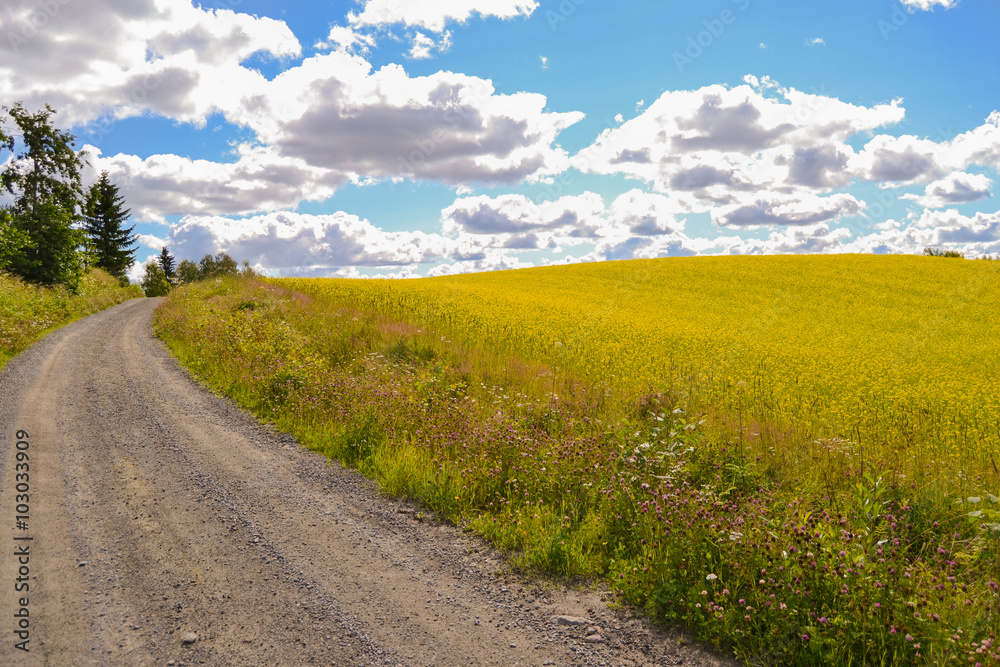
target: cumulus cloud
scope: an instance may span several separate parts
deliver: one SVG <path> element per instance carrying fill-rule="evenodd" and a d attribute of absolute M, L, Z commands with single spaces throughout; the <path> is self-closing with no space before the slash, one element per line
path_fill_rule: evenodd
<path fill-rule="evenodd" d="M 604 212 L 604 205 L 600 196 L 590 192 L 577 196 L 567 196 L 554 201 L 535 203 L 523 195 L 515 194 L 496 197 L 481 196 L 459 199 L 441 213 L 444 233 L 493 234 L 518 234 L 526 232 L 560 232 L 566 236 L 580 235 L 585 232 L 593 232 L 600 227 L 599 218 Z"/>
<path fill-rule="evenodd" d="M 441 33 L 449 21 L 466 22 L 474 13 L 484 18 L 489 17 L 508 19 L 520 16 L 529 17 L 539 5 L 535 0 L 408 0 L 404 2 L 397 0 L 367 0 L 361 12 L 351 12 L 348 16 L 348 21 L 355 26 L 384 26 L 398 24 L 423 28 L 432 32 Z"/>
<path fill-rule="evenodd" d="M 373 72 L 370 63 L 359 56 L 338 52 L 307 59 L 301 66 L 285 72 L 264 87 L 261 94 L 243 98 L 230 119 L 253 128 L 266 144 L 273 146 L 284 156 L 299 158 L 312 166 L 376 178 L 408 178 L 434 180 L 456 185 L 475 183 L 513 183 L 563 171 L 568 164 L 568 154 L 552 145 L 559 131 L 581 120 L 583 114 L 547 112 L 545 96 L 531 93 L 497 94 L 491 81 L 445 71 L 422 77 L 410 77 L 399 65 L 389 65 Z"/>
<path fill-rule="evenodd" d="M 445 233 L 467 247 L 479 247 L 482 254 L 486 249 L 525 250 L 549 249 L 556 254 L 569 247 L 583 248 L 585 253 L 568 261 L 585 261 L 689 255 L 713 245 L 705 240 L 691 239 L 684 234 L 685 219 L 678 218 L 679 205 L 675 200 L 660 194 L 632 190 L 617 197 L 608 207 L 599 195 L 591 192 L 539 203 L 532 202 L 522 195 L 483 196 L 460 199 L 442 212 L 442 228 Z"/>
<path fill-rule="evenodd" d="M 889 220 L 876 225 L 878 231 L 860 237 L 844 245 L 843 252 L 918 254 L 928 247 L 932 247 L 963 252 L 967 257 L 996 256 L 1000 251 L 1000 214 L 979 212 L 972 216 L 965 216 L 953 209 L 943 210 L 927 210 L 903 220 Z"/>
<path fill-rule="evenodd" d="M 940 208 L 989 198 L 992 181 L 986 176 L 967 173 L 969 166 L 1000 168 L 1000 112 L 993 112 L 983 125 L 950 139 L 879 134 L 878 129 L 900 122 L 905 115 L 900 99 L 869 107 L 853 105 L 819 93 L 806 93 L 778 85 L 774 80 L 746 76 L 744 86 L 711 86 L 689 91 L 668 91 L 637 117 L 603 131 L 591 145 L 572 157 L 572 165 L 587 173 L 620 174 L 647 182 L 656 193 L 670 193 L 672 207 L 681 212 L 708 212 L 716 225 L 733 229 L 800 227 L 815 229 L 824 224 L 833 234 L 838 220 L 864 214 L 867 204 L 842 190 L 856 183 L 874 183 L 885 189 L 925 185 L 925 194 L 905 194 L 901 196 L 924 208 Z M 788 240 L 786 232 L 778 232 L 785 240 L 767 247 L 795 247 L 804 237 Z M 868 134 L 868 139 L 859 149 L 851 139 Z M 839 235 L 830 243 L 841 243 Z"/>
<path fill-rule="evenodd" d="M 990 188 L 993 181 L 985 175 L 960 172 L 955 172 L 942 179 L 933 182 L 927 185 L 923 196 L 908 194 L 901 195 L 905 199 L 911 199 L 921 206 L 927 208 L 943 208 L 957 204 L 968 203 L 985 199 L 991 196 Z"/>
<path fill-rule="evenodd" d="M 805 226 L 778 230 L 770 233 L 766 239 L 729 239 L 723 241 L 723 254 L 743 255 L 756 254 L 794 254 L 807 253 L 812 254 L 842 252 L 844 248 L 844 242 L 851 237 L 851 231 L 841 228 L 831 228 L 827 223 L 818 223 Z"/>
<path fill-rule="evenodd" d="M 221 108 L 219 101 L 263 82 L 261 75 L 240 64 L 254 53 L 279 58 L 300 54 L 299 42 L 283 22 L 222 9 L 210 10 L 192 6 L 190 0 L 92 0 L 88 2 L 37 3 L 30 0 L 9 0 L 0 16 L 0 33 L 8 37 L 0 42 L 0 98 L 21 100 L 30 108 L 47 103 L 62 111 L 62 122 L 83 123 L 113 112 L 116 118 L 151 111 L 177 120 L 199 123 L 210 113 Z"/>
<path fill-rule="evenodd" d="M 454 242 L 440 235 L 421 232 L 387 232 L 356 216 L 341 212 L 328 215 L 308 215 L 286 212 L 276 212 L 250 218 L 234 219 L 212 216 L 187 216 L 170 229 L 169 246 L 175 257 L 196 259 L 208 254 L 226 252 L 232 256 L 280 273 L 298 275 L 327 275 L 352 267 L 381 267 L 386 268 L 412 266 L 449 257 L 454 253 Z"/>
<path fill-rule="evenodd" d="M 85 177 L 94 181 L 100 172 L 106 170 L 122 192 L 137 220 L 160 222 L 168 215 L 205 214 L 244 214 L 293 207 L 303 200 L 319 201 L 328 198 L 347 178 L 338 172 L 311 167 L 298 159 L 280 157 L 261 147 L 241 146 L 236 162 L 226 163 L 192 159 L 175 155 L 153 155 L 145 159 L 125 154 L 103 157 L 100 150 L 91 146 L 85 146 L 91 162 Z"/>
<path fill-rule="evenodd" d="M 726 207 L 721 207 L 712 211 L 713 220 L 720 226 L 743 228 L 755 228 L 773 226 L 807 226 L 834 221 L 845 216 L 854 216 L 860 214 L 866 207 L 865 203 L 858 200 L 852 195 L 843 193 L 827 197 L 805 194 L 789 197 L 785 197 L 768 194 L 757 195 L 750 201 Z"/>
<path fill-rule="evenodd" d="M 1000 169 L 1000 111 L 993 111 L 983 124 L 970 131 L 958 135 L 945 145 L 945 153 L 948 163 L 956 168 L 963 168 L 968 165 L 975 164 L 991 167 L 995 169 Z"/>
<path fill-rule="evenodd" d="M 685 221 L 677 219 L 678 207 L 676 202 L 662 195 L 644 192 L 640 190 L 631 190 L 616 198 L 609 210 L 610 218 L 613 222 L 626 228 L 630 234 L 639 237 L 651 237 L 678 234 L 684 230 Z"/>
<path fill-rule="evenodd" d="M 594 143 L 573 157 L 573 164 L 584 172 L 605 174 L 620 173 L 651 183 L 656 190 L 665 192 L 688 191 L 707 208 L 722 203 L 732 203 L 733 198 L 748 190 L 766 189 L 782 193 L 840 188 L 851 177 L 844 172 L 855 151 L 845 142 L 849 137 L 901 121 L 904 111 L 899 100 L 870 107 L 849 104 L 819 93 L 809 93 L 782 87 L 771 80 L 747 76 L 745 85 L 733 87 L 714 85 L 690 91 L 667 91 L 636 118 L 602 132 Z"/>
<path fill-rule="evenodd" d="M 926 11 L 932 11 L 936 5 L 946 9 L 950 9 L 958 5 L 958 0 L 900 0 L 901 4 L 907 7 L 914 9 Z"/>
<path fill-rule="evenodd" d="M 860 175 L 866 180 L 880 182 L 913 183 L 942 175 L 944 168 L 941 164 L 943 155 L 943 146 L 937 142 L 908 135 L 898 137 L 880 135 L 875 137 L 865 145 L 862 151 L 853 157 L 850 162 L 851 171 Z"/>

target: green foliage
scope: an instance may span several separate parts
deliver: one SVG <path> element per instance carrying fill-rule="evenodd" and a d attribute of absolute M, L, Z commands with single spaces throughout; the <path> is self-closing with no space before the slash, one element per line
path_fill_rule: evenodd
<path fill-rule="evenodd" d="M 81 204 L 80 154 L 73 149 L 74 136 L 51 126 L 50 118 L 55 112 L 49 105 L 37 113 L 28 113 L 20 103 L 8 110 L 20 132 L 23 149 L 0 174 L 0 191 L 13 194 L 16 200 L 9 211 L 10 224 L 20 232 L 20 247 L 8 255 L 8 270 L 29 280 L 43 284 L 62 284 L 73 290 L 77 289 L 82 269 L 77 247 L 83 242 L 82 233 L 75 228 Z"/>
<path fill-rule="evenodd" d="M 212 278 L 237 276 L 239 267 L 238 263 L 234 260 L 226 253 L 217 253 L 214 258 L 212 255 L 206 255 L 199 261 L 199 276 L 201 280 Z"/>
<path fill-rule="evenodd" d="M 141 288 L 147 297 L 155 297 L 166 296 L 171 288 L 171 284 L 158 262 L 154 261 L 150 261 L 145 266 L 145 272 L 143 277 L 140 282 Z"/>
<path fill-rule="evenodd" d="M 169 280 L 175 276 L 175 260 L 166 247 L 162 247 L 161 252 L 157 259 L 158 264 L 164 275 Z"/>
<path fill-rule="evenodd" d="M 11 358 L 42 337 L 45 333 L 79 318 L 102 310 L 142 294 L 137 285 L 123 287 L 118 280 L 99 269 L 93 269 L 83 275 L 77 294 L 72 294 L 62 286 L 44 287 L 29 283 L 7 274 L 0 273 L 0 368 Z"/>
<path fill-rule="evenodd" d="M 134 227 L 123 227 L 131 212 L 123 207 L 123 199 L 120 195 L 118 187 L 111 182 L 108 173 L 104 171 L 98 181 L 88 190 L 83 209 L 84 213 L 83 231 L 86 237 L 85 244 L 89 262 L 94 266 L 103 270 L 116 277 L 125 285 L 128 281 L 126 273 L 134 262 L 137 241 L 137 237 L 132 234 Z"/>
<path fill-rule="evenodd" d="M 7 269 L 17 254 L 24 247 L 30 243 L 30 238 L 24 231 L 13 226 L 9 210 L 0 207 L 0 270 Z"/>
<path fill-rule="evenodd" d="M 924 249 L 923 254 L 926 256 L 953 258 L 963 258 L 965 257 L 964 253 L 952 250 L 943 250 L 929 247 Z"/>
<path fill-rule="evenodd" d="M 184 259 L 178 265 L 176 271 L 176 276 L 180 284 L 194 282 L 200 279 L 199 266 L 190 260 Z"/>

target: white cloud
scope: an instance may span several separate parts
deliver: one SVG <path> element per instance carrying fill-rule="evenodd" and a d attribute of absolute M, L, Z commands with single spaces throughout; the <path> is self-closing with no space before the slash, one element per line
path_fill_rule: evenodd
<path fill-rule="evenodd" d="M 437 33 L 443 32 L 448 21 L 465 22 L 475 13 L 484 18 L 491 17 L 510 19 L 519 16 L 529 17 L 539 5 L 536 0 L 367 0 L 362 11 L 349 13 L 348 19 L 351 24 L 358 26 L 385 26 L 399 24 L 418 27 Z"/>
<path fill-rule="evenodd" d="M 436 40 L 418 31 L 413 35 L 411 49 L 408 55 L 411 59 L 419 60 L 431 58 L 434 53 L 444 53 L 449 49 L 452 43 L 452 35 L 450 31 L 443 34 Z"/>
<path fill-rule="evenodd" d="M 206 254 L 226 252 L 239 261 L 246 260 L 270 270 L 295 275 L 326 275 L 351 267 L 409 267 L 454 256 L 455 242 L 440 235 L 421 232 L 387 232 L 356 216 L 341 212 L 328 215 L 308 215 L 286 212 L 276 212 L 245 219 L 231 219 L 214 216 L 188 216 L 171 228 L 168 246 L 175 258 L 196 260 Z"/>
<path fill-rule="evenodd" d="M 815 37 L 817 38 L 807 39 L 804 45 L 810 46 L 825 45 L 825 40 L 821 37 Z"/>
<path fill-rule="evenodd" d="M 432 53 L 436 46 L 436 42 L 431 38 L 424 34 L 418 31 L 414 36 L 411 49 L 408 56 L 412 59 L 427 59 L 431 57 Z"/>
<path fill-rule="evenodd" d="M 562 197 L 554 201 L 533 202 L 521 194 L 502 195 L 497 197 L 480 196 L 458 199 L 441 213 L 443 233 L 461 238 L 471 235 L 481 237 L 476 243 L 512 248 L 527 249 L 577 243 L 600 235 L 607 225 L 604 219 L 605 207 L 600 195 L 590 192 L 580 195 Z"/>
<path fill-rule="evenodd" d="M 159 250 L 163 247 L 167 246 L 167 240 L 150 234 L 140 234 L 136 236 L 139 244 L 150 249 Z"/>
<path fill-rule="evenodd" d="M 685 224 L 684 220 L 678 220 L 676 216 L 679 211 L 677 202 L 665 196 L 635 189 L 618 196 L 611 206 L 609 212 L 611 220 L 627 229 L 631 235 L 644 237 L 670 235 L 683 231 Z"/>
<path fill-rule="evenodd" d="M 878 135 L 868 142 L 860 153 L 851 158 L 849 165 L 849 171 L 869 181 L 884 183 L 905 183 L 924 182 L 942 175 L 947 169 L 942 165 L 944 153 L 942 144 L 910 135 L 896 137 L 885 135 Z"/>
<path fill-rule="evenodd" d="M 137 220 L 163 222 L 166 215 L 205 214 L 244 214 L 293 207 L 303 200 L 317 201 L 326 199 L 348 179 L 337 172 L 310 167 L 296 158 L 282 158 L 262 148 L 241 147 L 236 162 L 222 163 L 170 155 L 154 155 L 144 159 L 136 156 L 120 154 L 103 158 L 99 149 L 86 145 L 91 165 L 86 175 L 88 181 L 96 180 L 97 174 L 105 170 L 119 187 Z"/>
<path fill-rule="evenodd" d="M 410 77 L 399 65 L 388 65 L 372 73 L 370 63 L 359 56 L 338 52 L 312 57 L 263 86 L 258 94 L 241 98 L 229 117 L 232 121 L 252 127 L 265 144 L 275 147 L 282 156 L 300 158 L 315 167 L 375 178 L 405 177 L 439 181 L 455 185 L 474 183 L 513 183 L 563 171 L 568 165 L 568 154 L 552 145 L 558 132 L 582 119 L 583 113 L 549 113 L 545 96 L 531 93 L 497 94 L 491 81 L 445 71 L 422 77 Z"/>
<path fill-rule="evenodd" d="M 754 194 L 746 201 L 734 205 L 716 208 L 712 212 L 713 221 L 720 226 L 750 229 L 775 226 L 808 226 L 835 221 L 842 217 L 859 215 L 867 206 L 850 194 L 837 194 L 827 197 L 822 197 L 812 194 L 802 194 L 791 196 L 779 196 L 769 193 Z"/>
<path fill-rule="evenodd" d="M 618 127 L 605 130 L 592 145 L 574 156 L 573 164 L 583 171 L 604 174 L 620 173 L 649 182 L 659 191 L 688 193 L 691 207 L 701 210 L 737 202 L 747 192 L 765 189 L 782 193 L 825 191 L 846 185 L 851 175 L 844 170 L 855 151 L 845 142 L 851 136 L 900 121 L 905 113 L 898 100 L 868 108 L 849 104 L 828 96 L 780 87 L 770 79 L 748 76 L 746 85 L 729 88 L 718 84 L 691 91 L 668 91 L 637 117 Z"/>
<path fill-rule="evenodd" d="M 851 231 L 841 228 L 832 228 L 825 222 L 801 227 L 787 228 L 770 233 L 767 239 L 732 239 L 722 240 L 723 254 L 785 254 L 802 253 L 817 254 L 819 253 L 844 252 L 844 243 L 851 235 Z"/>
<path fill-rule="evenodd" d="M 254 53 L 279 58 L 300 54 L 299 42 L 283 22 L 225 10 L 209 10 L 193 7 L 189 0 L 98 0 L 41 4 L 27 0 L 10 0 L 0 16 L 0 33 L 8 38 L 0 40 L 0 98 L 22 100 L 30 109 L 47 103 L 61 111 L 60 122 L 74 124 L 91 121 L 109 112 L 121 117 L 149 110 L 177 120 L 199 123 L 212 111 L 223 108 L 219 101 L 260 85 L 264 78 L 239 64 Z M 36 28 L 31 17 L 45 14 L 44 24 Z"/>
<path fill-rule="evenodd" d="M 995 169 L 1000 169 L 1000 111 L 993 111 L 983 124 L 972 130 L 959 135 L 945 145 L 945 153 L 948 164 L 958 168 L 963 168 L 971 164 L 977 164 L 991 167 Z"/>
<path fill-rule="evenodd" d="M 568 247 L 592 247 L 591 251 L 571 261 L 589 261 L 696 254 L 697 250 L 711 247 L 713 243 L 703 239 L 691 239 L 684 235 L 684 221 L 676 217 L 678 203 L 662 195 L 633 190 L 619 196 L 608 208 L 599 196 L 591 192 L 538 203 L 532 202 L 522 195 L 503 195 L 494 198 L 483 196 L 460 199 L 442 212 L 442 225 L 444 233 L 454 238 L 465 251 L 482 259 L 489 250 L 520 251 L 545 249 L 556 255 Z"/>
<path fill-rule="evenodd" d="M 923 196 L 908 194 L 901 195 L 905 199 L 911 199 L 921 206 L 927 208 L 944 208 L 953 205 L 978 201 L 990 197 L 992 181 L 989 177 L 981 174 L 972 174 L 964 172 L 956 172 L 927 185 Z"/>
<path fill-rule="evenodd" d="M 328 36 L 325 41 L 320 41 L 315 44 L 316 49 L 332 49 L 350 51 L 356 47 L 363 53 L 374 47 L 376 42 L 373 36 L 356 30 L 354 28 L 334 25 L 330 29 Z"/>
<path fill-rule="evenodd" d="M 915 9 L 926 11 L 931 11 L 936 6 L 940 6 L 946 9 L 950 9 L 958 5 L 958 0 L 900 0 L 902 5 Z"/>
<path fill-rule="evenodd" d="M 1000 214 L 980 212 L 971 217 L 963 215 L 953 209 L 943 210 L 926 210 L 918 216 L 912 216 L 906 220 L 890 220 L 877 225 L 879 231 L 861 237 L 843 247 L 844 252 L 917 254 L 929 247 L 963 252 L 967 257 L 994 256 L 1000 253 Z"/>

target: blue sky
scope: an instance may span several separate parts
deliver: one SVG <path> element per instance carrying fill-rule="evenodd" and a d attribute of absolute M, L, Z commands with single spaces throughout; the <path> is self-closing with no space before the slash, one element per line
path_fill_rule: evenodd
<path fill-rule="evenodd" d="M 123 191 L 141 237 L 140 263 L 166 245 L 178 260 L 224 251 L 275 275 L 418 276 L 582 261 L 703 254 L 782 253 L 916 253 L 929 246 L 962 250 L 971 256 L 1000 253 L 1000 215 L 993 192 L 1000 160 L 999 7 L 986 0 L 764 2 L 760 0 L 671 1 L 612 3 L 595 0 L 363 0 L 321 3 L 232 0 L 195 5 L 181 0 L 13 0 L 0 9 L 0 104 L 53 105 L 58 126 L 71 130 L 89 154 L 88 181 L 106 169 Z"/>

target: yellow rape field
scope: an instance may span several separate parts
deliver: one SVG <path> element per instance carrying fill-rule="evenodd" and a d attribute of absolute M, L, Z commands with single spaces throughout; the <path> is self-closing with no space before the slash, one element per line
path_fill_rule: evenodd
<path fill-rule="evenodd" d="M 735 443 L 798 471 L 833 457 L 852 457 L 904 476 L 927 476 L 953 484 L 978 475 L 996 481 L 1000 449 L 1000 262 L 917 256 L 836 255 L 673 258 L 575 265 L 410 280 L 272 279 L 273 283 L 322 299 L 411 322 L 464 344 L 547 365 L 559 376 L 583 381 L 604 395 L 636 401 L 649 392 L 665 392 L 704 414 L 722 442 Z"/>

